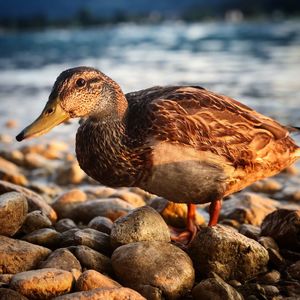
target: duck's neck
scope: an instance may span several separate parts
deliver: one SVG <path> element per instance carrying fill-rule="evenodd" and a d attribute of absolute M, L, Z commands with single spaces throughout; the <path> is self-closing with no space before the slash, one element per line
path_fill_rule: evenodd
<path fill-rule="evenodd" d="M 127 101 L 124 96 L 125 103 L 120 102 L 117 111 L 112 115 L 94 114 L 85 120 L 78 130 L 76 137 L 76 150 L 77 158 L 82 169 L 90 176 L 104 185 L 113 186 L 135 186 L 142 175 L 141 170 L 145 156 L 141 148 L 133 147 L 131 138 L 126 133 L 126 117 Z"/>

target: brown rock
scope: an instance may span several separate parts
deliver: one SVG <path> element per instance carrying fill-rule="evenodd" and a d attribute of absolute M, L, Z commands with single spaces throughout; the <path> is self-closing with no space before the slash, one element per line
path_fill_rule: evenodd
<path fill-rule="evenodd" d="M 45 261 L 41 262 L 40 267 L 41 268 L 53 268 L 60 269 L 72 272 L 72 269 L 76 269 L 80 271 L 82 270 L 80 263 L 77 259 L 69 250 L 64 248 L 61 248 L 56 250 L 49 255 Z"/>
<path fill-rule="evenodd" d="M 24 241 L 16 240 L 6 237 L 0 235 L 0 273 L 9 273 L 13 274 L 32 269 L 36 267 L 40 261 L 46 258 L 51 252 L 49 249 L 39 246 L 28 243 Z"/>
<path fill-rule="evenodd" d="M 84 272 L 83 272 L 76 282 L 76 289 L 79 291 L 85 291 L 94 289 L 99 288 L 118 288 L 122 286 L 117 282 L 106 276 L 94 270 L 88 270 Z"/>
<path fill-rule="evenodd" d="M 29 233 L 42 228 L 46 228 L 51 226 L 53 224 L 52 223 L 49 219 L 42 211 L 37 210 L 29 213 L 28 213 L 22 226 L 21 231 L 25 233 Z"/>
<path fill-rule="evenodd" d="M 260 235 L 261 232 L 260 227 L 249 224 L 242 224 L 239 229 L 239 233 L 240 233 L 248 237 L 257 241 L 259 239 Z"/>
<path fill-rule="evenodd" d="M 60 219 L 55 225 L 55 229 L 59 232 L 64 232 L 70 229 L 78 228 L 77 227 L 77 226 L 74 222 L 73 220 L 66 218 L 62 219 Z"/>
<path fill-rule="evenodd" d="M 13 276 L 13 274 L 0 274 L 0 285 L 4 284 L 4 285 L 8 286 L 10 283 L 11 279 Z"/>
<path fill-rule="evenodd" d="M 102 186 L 96 185 L 98 186 L 88 186 L 88 187 L 84 189 L 84 191 L 88 196 L 89 199 L 92 199 L 107 198 L 109 197 L 116 192 L 116 189 L 110 188 L 111 187 Z"/>
<path fill-rule="evenodd" d="M 209 278 L 202 281 L 194 287 L 192 291 L 193 299 L 214 300 L 244 300 L 243 296 L 238 293 L 235 289 L 224 281 L 218 276 L 213 277 L 215 278 Z"/>
<path fill-rule="evenodd" d="M 36 244 L 42 246 L 51 248 L 56 247 L 59 245 L 61 238 L 61 234 L 55 230 L 50 228 L 43 228 L 34 231 L 22 237 L 22 239 L 33 244 Z"/>
<path fill-rule="evenodd" d="M 73 278 L 72 273 L 66 271 L 53 268 L 48 268 L 50 269 L 45 269 L 29 271 L 16 274 L 12 279 L 10 287 L 16 291 L 32 300 L 37 299 L 42 300 L 47 299 L 51 299 L 57 296 L 65 294 L 70 292 L 72 286 Z"/>
<path fill-rule="evenodd" d="M 15 192 L 11 192 L 0 195 L 0 235 L 13 236 L 17 232 L 22 225 L 27 215 L 28 207 L 27 201 L 23 194 Z"/>
<path fill-rule="evenodd" d="M 4 288 L 0 288 L 0 300 L 27 300 L 29 299 L 23 296 L 17 292 L 11 289 Z"/>
<path fill-rule="evenodd" d="M 118 190 L 113 194 L 110 196 L 113 198 L 119 198 L 130 204 L 135 207 L 140 207 L 146 205 L 146 204 L 143 198 L 139 195 L 134 193 L 127 190 Z"/>
<path fill-rule="evenodd" d="M 97 271 L 101 273 L 110 274 L 112 274 L 112 267 L 110 258 L 86 246 L 76 246 L 71 249 L 74 254 L 80 262 L 83 267 L 87 269 L 92 269 Z"/>
<path fill-rule="evenodd" d="M 120 288 L 99 288 L 88 291 L 79 292 L 73 293 L 55 298 L 54 300 L 126 300 L 147 300 L 135 291 L 128 288 L 122 288 L 124 287 Z"/>
<path fill-rule="evenodd" d="M 161 290 L 163 295 L 168 299 L 178 299 L 185 294 L 192 288 L 194 281 L 194 271 L 192 263 L 188 255 L 177 247 L 169 243 L 156 241 L 146 241 L 127 244 L 120 247 L 115 250 L 112 256 L 112 260 L 113 268 L 118 279 L 126 285 L 142 293 L 148 288 L 147 299 L 152 300 L 149 296 L 149 290 L 157 289 Z M 152 295 L 157 293 L 153 292 Z"/>
<path fill-rule="evenodd" d="M 273 238 L 277 242 L 280 247 L 300 251 L 300 242 L 299 238 L 300 234 L 300 210 L 297 211 L 295 210 L 280 209 L 268 215 L 264 220 L 261 226 L 262 231 L 261 234 L 265 236 L 269 236 Z"/>
<path fill-rule="evenodd" d="M 28 209 L 29 211 L 40 210 L 53 222 L 55 222 L 57 218 L 56 212 L 47 204 L 41 196 L 34 192 L 30 190 L 20 186 L 0 180 L 0 194 L 13 191 L 18 192 L 22 194 L 26 197 L 28 204 Z"/>
<path fill-rule="evenodd" d="M 77 245 L 77 244 L 75 240 L 75 233 L 81 229 L 78 228 L 74 228 L 67 230 L 61 233 L 61 236 L 60 247 L 65 247 Z"/>
<path fill-rule="evenodd" d="M 86 177 L 86 175 L 83 170 L 82 170 L 78 164 L 78 162 L 70 162 L 66 164 L 65 164 L 59 168 L 58 168 L 56 172 L 56 176 L 55 180 L 57 184 L 62 185 L 76 184 L 80 184 Z"/>
<path fill-rule="evenodd" d="M 241 224 L 244 223 L 260 226 L 263 220 L 267 215 L 275 210 L 280 206 L 279 202 L 268 198 L 263 197 L 257 194 L 251 193 L 242 193 L 237 197 L 233 197 L 223 203 L 221 214 L 221 218 L 225 218 L 234 219 L 240 222 Z"/>
<path fill-rule="evenodd" d="M 249 187 L 255 192 L 270 194 L 273 194 L 280 191 L 283 188 L 281 183 L 274 179 L 266 178 L 268 179 L 261 180 L 256 182 Z"/>
<path fill-rule="evenodd" d="M 178 228 L 182 228 L 186 227 L 187 223 L 186 224 L 187 218 L 187 205 L 182 203 L 176 203 L 172 202 L 160 197 L 156 197 L 150 200 L 150 206 L 152 207 L 160 213 L 167 224 Z M 203 216 L 201 216 L 197 211 L 196 214 L 197 224 L 201 225 L 205 224 L 205 220 Z"/>
<path fill-rule="evenodd" d="M 202 228 L 196 236 L 190 246 L 189 253 L 194 262 L 194 266 L 201 276 L 207 276 L 213 272 L 219 275 L 224 280 L 230 280 L 235 279 L 241 281 L 253 278 L 260 273 L 265 271 L 269 258 L 267 250 L 257 242 L 242 235 L 229 228 L 219 225 L 217 226 Z"/>
<path fill-rule="evenodd" d="M 24 166 L 29 169 L 34 169 L 41 168 L 45 170 L 47 172 L 45 173 L 50 175 L 55 169 L 57 165 L 57 164 L 50 161 L 41 155 L 37 153 L 26 153 L 24 157 Z"/>
<path fill-rule="evenodd" d="M 0 155 L 7 160 L 19 166 L 23 166 L 24 156 L 22 152 L 16 149 L 12 150 L 8 150 L 10 151 L 3 150 L 0 150 Z"/>
<path fill-rule="evenodd" d="M 88 227 L 89 227 L 96 230 L 109 234 L 111 233 L 112 225 L 113 227 L 113 222 L 108 218 L 100 216 L 94 218 L 89 222 Z"/>
<path fill-rule="evenodd" d="M 10 119 L 5 122 L 5 127 L 10 129 L 15 128 L 18 126 L 18 121 L 13 119 Z"/>
<path fill-rule="evenodd" d="M 10 182 L 14 184 L 20 185 L 24 185 L 23 186 L 28 184 L 28 180 L 27 179 L 24 175 L 19 167 L 13 163 L 1 157 L 0 158 L 0 180 L 2 180 Z"/>
<path fill-rule="evenodd" d="M 109 235 L 106 234 L 90 228 L 87 228 L 82 230 L 78 230 L 74 235 L 74 239 L 76 244 L 79 245 L 83 245 L 87 246 L 104 254 L 110 255 L 112 252 Z"/>
<path fill-rule="evenodd" d="M 74 215 L 73 217 L 74 221 L 79 221 L 87 223 L 95 217 L 99 216 L 103 216 L 108 218 L 113 221 L 117 219 L 117 218 L 126 214 L 135 208 L 132 205 L 118 198 L 108 198 L 106 199 L 101 199 L 89 201 L 80 204 L 75 207 L 73 211 Z"/>
<path fill-rule="evenodd" d="M 52 204 L 53 209 L 55 210 L 58 215 L 60 219 L 65 218 L 73 218 L 73 209 L 81 203 L 86 201 L 87 199 L 87 195 L 82 191 L 78 189 L 73 189 L 66 192 L 62 194 L 63 195 L 58 196 Z"/>
<path fill-rule="evenodd" d="M 170 242 L 170 234 L 169 229 L 167 225 L 159 213 L 152 208 L 148 206 L 144 206 L 134 210 L 130 212 L 125 216 L 118 218 L 114 223 L 112 228 L 110 237 L 113 248 L 126 244 L 134 242 L 143 241 L 159 241 Z"/>
<path fill-rule="evenodd" d="M 281 276 L 280 272 L 276 271 L 277 270 L 273 270 L 271 271 L 261 275 L 256 279 L 257 281 L 258 282 L 264 284 L 274 284 L 280 281 Z"/>

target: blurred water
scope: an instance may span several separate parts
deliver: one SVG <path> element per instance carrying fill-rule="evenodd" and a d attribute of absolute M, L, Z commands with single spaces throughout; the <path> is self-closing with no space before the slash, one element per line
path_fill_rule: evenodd
<path fill-rule="evenodd" d="M 40 32 L 9 33 L 5 32 L 0 33 L 0 125 L 3 131 L 3 125 L 7 119 L 18 119 L 21 128 L 34 119 L 44 106 L 53 83 L 58 74 L 65 69 L 80 65 L 86 65 L 98 68 L 118 82 L 126 92 L 144 88 L 154 85 L 179 84 L 201 85 L 217 92 L 233 97 L 254 108 L 285 123 L 300 126 L 300 22 L 289 22 L 279 23 L 247 23 L 239 24 L 217 23 L 185 24 L 180 22 L 157 25 L 137 25 L 129 24 L 102 28 L 67 30 L 51 30 Z M 59 127 L 52 135 L 73 136 L 76 125 Z M 9 132 L 15 134 L 14 130 Z"/>

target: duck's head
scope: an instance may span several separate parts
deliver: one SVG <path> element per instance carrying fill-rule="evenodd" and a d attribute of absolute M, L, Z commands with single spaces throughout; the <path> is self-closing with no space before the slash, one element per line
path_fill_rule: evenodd
<path fill-rule="evenodd" d="M 47 103 L 40 116 L 31 124 L 19 133 L 16 137 L 17 141 L 21 141 L 27 138 L 40 136 L 46 133 L 56 126 L 66 121 L 71 118 L 83 117 L 90 116 L 96 113 L 101 116 L 111 115 L 118 112 L 118 105 L 117 101 L 119 94 L 122 94 L 118 85 L 112 80 L 101 72 L 93 68 L 87 67 L 76 67 L 65 71 L 60 74 L 54 84 Z"/>

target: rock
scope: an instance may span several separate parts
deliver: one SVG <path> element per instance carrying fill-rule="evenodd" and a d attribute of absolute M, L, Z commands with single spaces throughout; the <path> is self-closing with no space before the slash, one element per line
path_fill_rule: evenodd
<path fill-rule="evenodd" d="M 50 175 L 55 169 L 57 164 L 54 163 L 50 161 L 41 155 L 37 153 L 26 153 L 24 157 L 24 166 L 29 169 L 34 169 L 41 168 L 45 170 L 46 172 L 46 174 Z"/>
<path fill-rule="evenodd" d="M 113 248 L 126 244 L 134 242 L 143 241 L 157 241 L 170 242 L 170 234 L 169 229 L 167 225 L 159 213 L 152 208 L 148 206 L 144 206 L 134 210 L 130 212 L 125 216 L 118 218 L 114 223 L 112 228 L 110 237 Z"/>
<path fill-rule="evenodd" d="M 4 194 L 0 195 L 0 235 L 13 236 L 17 232 L 22 225 L 26 217 L 28 209 L 27 199 L 21 193 L 15 192 L 9 192 Z"/>
<path fill-rule="evenodd" d="M 279 248 L 277 244 L 273 238 L 269 237 L 261 236 L 258 240 L 258 241 L 264 248 L 268 250 L 269 249 L 273 249 L 279 251 Z"/>
<path fill-rule="evenodd" d="M 149 296 L 151 290 L 161 290 L 165 298 L 170 299 L 178 299 L 185 294 L 192 288 L 194 281 L 194 271 L 191 259 L 186 253 L 177 247 L 169 243 L 157 241 L 146 241 L 127 244 L 118 248 L 113 252 L 112 259 L 112 263 L 114 271 L 118 279 L 126 285 L 140 292 L 144 292 L 148 289 L 147 295 L 144 295 L 147 299 L 152 300 Z"/>
<path fill-rule="evenodd" d="M 61 233 L 61 236 L 60 247 L 65 247 L 77 245 L 76 241 L 75 240 L 75 233 L 81 229 L 78 228 L 74 228 L 70 229 Z"/>
<path fill-rule="evenodd" d="M 112 274 L 112 267 L 110 258 L 86 246 L 75 246 L 77 247 L 72 247 L 72 250 L 74 254 L 80 262 L 83 267 L 87 269 L 92 269 L 101 273 L 108 274 Z"/>
<path fill-rule="evenodd" d="M 267 250 L 257 242 L 242 235 L 229 228 L 219 225 L 217 226 L 202 228 L 191 243 L 189 250 L 190 255 L 194 263 L 194 266 L 201 276 L 209 276 L 209 274 L 213 272 L 219 275 L 224 281 L 235 279 L 241 281 L 251 279 L 260 273 L 265 271 L 269 258 Z"/>
<path fill-rule="evenodd" d="M 42 211 L 37 210 L 29 213 L 28 213 L 22 226 L 21 231 L 25 233 L 30 233 L 34 231 L 42 228 L 46 228 L 52 226 L 52 222 L 49 219 Z"/>
<path fill-rule="evenodd" d="M 287 268 L 287 272 L 289 275 L 291 277 L 296 280 L 300 281 L 300 260 L 297 261 L 297 262 L 291 265 Z"/>
<path fill-rule="evenodd" d="M 44 300 L 45 299 L 51 299 L 57 296 L 68 293 L 71 289 L 73 280 L 73 276 L 70 272 L 53 268 L 49 268 L 47 269 L 43 269 L 24 272 L 19 273 L 12 277 L 11 284 L 10 283 L 11 288 L 17 291 L 21 294 L 33 300 L 36 299 Z"/>
<path fill-rule="evenodd" d="M 16 240 L 6 237 L 0 235 L 0 273 L 9 273 L 13 274 L 35 268 L 41 260 L 45 259 L 51 252 L 51 250 L 40 246 L 34 245 L 24 241 Z"/>
<path fill-rule="evenodd" d="M 80 271 L 82 270 L 80 263 L 77 259 L 69 250 L 64 248 L 61 248 L 56 250 L 49 255 L 45 261 L 41 262 L 39 267 L 42 268 L 53 268 L 60 269 L 72 272 L 72 269 L 76 269 Z"/>
<path fill-rule="evenodd" d="M 105 198 L 112 197 L 110 196 L 116 192 L 116 189 L 104 186 L 100 186 L 96 185 L 98 186 L 88 186 L 88 187 L 84 189 L 84 191 L 88 196 L 89 199 L 94 199 Z"/>
<path fill-rule="evenodd" d="M 267 298 L 270 299 L 274 299 L 274 297 L 278 296 L 280 293 L 279 289 L 275 286 L 271 285 L 263 285 L 262 287 L 264 290 Z"/>
<path fill-rule="evenodd" d="M 77 162 L 70 162 L 68 163 L 64 163 L 61 167 L 56 170 L 56 175 L 55 179 L 54 179 L 57 184 L 61 185 L 78 184 L 82 183 L 85 178 L 86 178 L 86 174 L 84 172 L 80 167 Z"/>
<path fill-rule="evenodd" d="M 247 300 L 253 300 L 258 299 L 256 300 L 265 299 L 263 300 L 267 299 L 264 288 L 260 285 L 255 283 L 246 283 L 236 288 L 239 293 L 243 295 L 243 297 Z"/>
<path fill-rule="evenodd" d="M 87 228 L 82 230 L 78 230 L 74 235 L 74 239 L 76 244 L 79 245 L 83 245 L 87 246 L 104 254 L 110 255 L 112 252 L 109 235 L 106 234 L 90 228 Z"/>
<path fill-rule="evenodd" d="M 273 238 L 277 242 L 280 247 L 289 249 L 294 250 L 300 251 L 300 242 L 299 238 L 300 234 L 300 210 L 294 210 L 280 209 L 268 215 L 264 220 L 261 226 L 262 232 L 260 233 L 264 236 L 269 236 Z"/>
<path fill-rule="evenodd" d="M 118 190 L 109 197 L 115 198 L 119 198 L 123 200 L 128 203 L 137 208 L 138 207 L 145 206 L 146 204 L 143 198 L 139 195 L 134 193 L 127 190 L 120 190 L 122 189 Z"/>
<path fill-rule="evenodd" d="M 254 192 L 270 194 L 273 194 L 282 190 L 283 187 L 281 183 L 274 179 L 266 178 L 268 179 L 261 180 L 254 183 L 250 186 L 250 187 Z"/>
<path fill-rule="evenodd" d="M 55 229 L 59 232 L 64 232 L 70 229 L 78 228 L 77 227 L 77 226 L 74 222 L 73 220 L 66 218 L 62 219 L 60 219 L 55 225 Z"/>
<path fill-rule="evenodd" d="M 59 219 L 66 218 L 73 218 L 73 209 L 81 203 L 86 201 L 87 199 L 87 195 L 82 191 L 78 189 L 73 189 L 66 192 L 56 198 L 52 204 L 52 207 L 56 212 L 59 218 Z"/>
<path fill-rule="evenodd" d="M 11 289 L 4 288 L 0 288 L 0 300 L 27 300 L 29 299 L 23 296 L 17 292 Z"/>
<path fill-rule="evenodd" d="M 13 163 L 1 157 L 0 158 L 0 180 L 2 180 L 10 182 L 14 184 L 21 185 L 23 186 L 28 184 L 28 180 L 27 179 L 22 172 L 20 168 Z"/>
<path fill-rule="evenodd" d="M 275 284 L 279 281 L 281 277 L 280 272 L 276 271 L 277 270 L 273 270 L 271 271 L 261 275 L 256 279 L 258 283 L 267 284 Z"/>
<path fill-rule="evenodd" d="M 41 196 L 34 192 L 30 190 L 20 186 L 0 180 L 0 194 L 13 191 L 18 192 L 24 195 L 27 200 L 28 204 L 28 209 L 29 211 L 40 210 L 53 222 L 57 221 L 57 216 L 55 211 L 47 204 Z"/>
<path fill-rule="evenodd" d="M 89 227 L 96 230 L 109 234 L 111 233 L 112 225 L 113 227 L 113 222 L 108 218 L 100 216 L 94 218 L 89 222 L 88 227 Z"/>
<path fill-rule="evenodd" d="M 244 298 L 231 286 L 224 281 L 218 276 L 214 277 L 216 278 L 209 278 L 202 281 L 194 287 L 192 291 L 193 299 L 214 300 L 243 300 Z"/>
<path fill-rule="evenodd" d="M 0 150 L 0 155 L 7 160 L 19 166 L 23 166 L 24 156 L 22 152 L 16 149 L 12 150 L 8 150 L 10 151 L 3 150 Z"/>
<path fill-rule="evenodd" d="M 172 202 L 160 197 L 156 197 L 152 199 L 151 198 L 149 205 L 152 207 L 161 214 L 166 223 L 172 226 L 179 228 L 185 228 L 187 223 L 186 224 L 187 218 L 187 205 L 182 203 L 176 203 Z M 201 216 L 197 211 L 196 213 L 197 222 L 200 226 L 201 225 L 205 223 L 205 220 L 203 216 Z"/>
<path fill-rule="evenodd" d="M 92 218 L 99 216 L 103 216 L 108 218 L 113 221 L 117 219 L 117 218 L 126 214 L 135 208 L 132 205 L 118 198 L 108 198 L 106 199 L 101 199 L 89 201 L 80 204 L 75 207 L 73 211 L 74 215 L 73 216 L 73 220 L 78 222 L 80 221 L 84 223 L 88 223 Z"/>
<path fill-rule="evenodd" d="M 267 215 L 275 210 L 280 206 L 279 202 L 268 198 L 266 198 L 254 193 L 243 193 L 238 196 L 233 196 L 230 200 L 224 201 L 221 212 L 221 219 L 225 218 L 234 219 L 241 223 L 251 224 L 256 226 L 260 226 L 263 220 Z"/>
<path fill-rule="evenodd" d="M 106 276 L 94 270 L 88 270 L 84 272 L 83 272 L 76 282 L 76 289 L 79 291 L 85 291 L 94 289 L 99 288 L 118 288 L 122 286 L 117 282 Z"/>
<path fill-rule="evenodd" d="M 120 288 L 99 288 L 88 291 L 79 292 L 73 293 L 55 298 L 54 300 L 147 300 L 135 291 L 128 288 L 122 288 L 124 287 Z"/>
<path fill-rule="evenodd" d="M 239 229 L 239 233 L 240 233 L 248 237 L 257 241 L 259 239 L 261 231 L 259 227 L 249 224 L 242 224 Z"/>
<path fill-rule="evenodd" d="M 10 119 L 5 122 L 5 127 L 10 129 L 18 127 L 18 121 L 13 119 Z"/>
<path fill-rule="evenodd" d="M 55 230 L 50 228 L 42 228 L 29 233 L 22 237 L 22 239 L 33 244 L 36 244 L 42 246 L 51 248 L 56 247 L 59 245 L 61 238 L 61 234 Z"/>
<path fill-rule="evenodd" d="M 11 136 L 7 134 L 0 134 L 0 142 L 5 144 L 9 144 L 12 143 L 13 139 L 12 136 Z"/>

